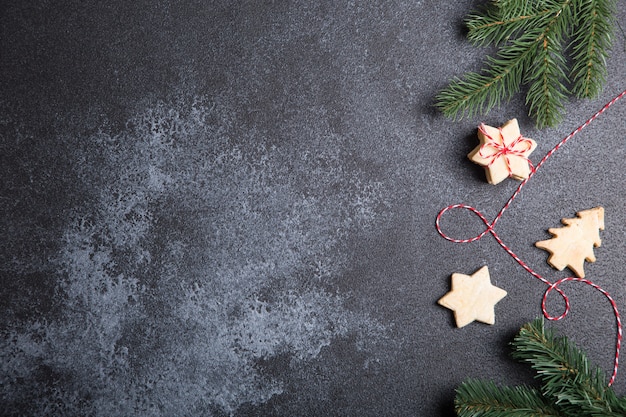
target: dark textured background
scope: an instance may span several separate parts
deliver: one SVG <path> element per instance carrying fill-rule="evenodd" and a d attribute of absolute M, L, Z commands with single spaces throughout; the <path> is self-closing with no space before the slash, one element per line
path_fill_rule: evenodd
<path fill-rule="evenodd" d="M 0 2 L 0 204 L 1 412 L 8 415 L 122 416 L 450 416 L 455 387 L 466 378 L 486 378 L 508 384 L 533 383 L 530 369 L 510 359 L 508 344 L 521 325 L 539 315 L 544 285 L 525 273 L 490 237 L 470 245 L 454 245 L 437 236 L 433 221 L 441 207 L 460 202 L 475 205 L 492 218 L 517 185 L 513 179 L 494 187 L 485 183 L 483 171 L 464 157 L 476 145 L 475 128 L 482 120 L 495 126 L 517 116 L 524 134 L 537 140 L 534 161 L 625 87 L 626 42 L 623 32 L 617 29 L 605 89 L 597 100 L 568 102 L 565 119 L 558 128 L 536 131 L 520 97 L 482 118 L 451 122 L 433 109 L 434 95 L 454 76 L 480 67 L 487 50 L 473 47 L 464 38 L 462 20 L 480 1 L 311 2 L 307 1 L 5 1 Z M 585 266 L 589 277 L 613 294 L 625 312 L 624 257 L 626 226 L 623 165 L 625 160 L 626 102 L 621 102 L 575 138 L 538 173 L 497 227 L 501 237 L 530 265 L 550 278 L 568 276 L 549 269 L 546 253 L 532 246 L 563 218 L 599 204 L 606 208 L 606 226 L 595 264 Z M 572 314 L 554 327 L 587 349 L 593 362 L 611 372 L 616 327 L 607 301 L 585 285 L 564 285 L 572 301 Z M 470 274 L 486 263 L 494 283 L 509 293 L 496 307 L 496 325 L 475 324 L 456 330 L 451 312 L 435 304 L 449 289 L 452 272 Z M 444 219 L 450 233 L 465 237 L 481 230 L 480 223 L 462 212 Z M 620 395 L 626 394 L 623 370 L 614 386 Z M 626 22 L 626 8 L 619 2 L 618 21 Z M 550 304 L 556 313 L 562 304 L 556 296 Z"/>

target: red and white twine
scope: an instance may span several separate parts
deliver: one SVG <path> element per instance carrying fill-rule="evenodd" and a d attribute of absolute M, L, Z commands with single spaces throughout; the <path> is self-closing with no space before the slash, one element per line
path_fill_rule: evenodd
<path fill-rule="evenodd" d="M 613 372 L 609 382 L 609 386 L 614 383 L 618 370 L 621 345 L 623 336 L 621 317 L 616 303 L 609 293 L 596 284 L 587 279 L 576 277 L 568 277 L 557 280 L 553 283 L 536 272 L 512 251 L 503 241 L 494 229 L 497 223 L 527 183 L 547 160 L 567 142 L 586 127 L 618 101 L 626 95 L 626 89 L 610 101 L 584 123 L 574 130 L 549 151 L 531 171 L 528 177 L 522 181 L 513 194 L 497 214 L 491 223 L 482 212 L 471 206 L 464 204 L 456 204 L 446 207 L 439 212 L 436 218 L 436 227 L 438 232 L 443 238 L 456 243 L 469 243 L 479 240 L 487 234 L 491 234 L 500 246 L 527 272 L 548 286 L 542 298 L 541 306 L 543 315 L 549 320 L 560 320 L 566 317 L 570 310 L 570 300 L 559 286 L 565 282 L 581 282 L 590 286 L 604 295 L 611 305 L 614 313 L 617 326 L 617 333 Z M 468 239 L 456 239 L 445 234 L 440 225 L 440 221 L 443 214 L 454 209 L 466 209 L 478 216 L 487 228 L 476 236 Z M 546 305 L 548 296 L 554 289 L 563 299 L 565 303 L 565 308 L 563 313 L 557 316 L 553 316 L 548 313 Z"/>
<path fill-rule="evenodd" d="M 506 145 L 502 129 L 498 127 L 499 133 L 497 140 L 487 132 L 484 122 L 479 127 L 480 132 L 488 139 L 479 149 L 479 155 L 483 158 L 489 161 L 487 166 L 491 166 L 498 159 L 503 158 L 510 178 L 513 174 L 509 157 L 509 155 L 517 156 L 528 160 L 526 154 L 532 147 L 532 143 L 529 139 L 519 135 L 515 140 Z"/>

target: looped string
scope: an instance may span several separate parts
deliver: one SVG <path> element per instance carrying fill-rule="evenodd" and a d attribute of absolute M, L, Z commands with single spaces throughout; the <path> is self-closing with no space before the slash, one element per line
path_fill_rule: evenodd
<path fill-rule="evenodd" d="M 557 280 L 555 283 L 545 283 L 550 285 L 545 292 L 542 299 L 542 310 L 547 319 L 557 321 L 566 317 L 570 310 L 570 304 L 569 299 L 559 287 L 560 284 L 571 281 L 576 282 L 581 282 L 590 286 L 604 295 L 608 299 L 617 318 L 617 322 L 621 324 L 620 316 L 618 311 L 617 304 L 607 291 L 591 281 L 584 278 L 576 277 L 568 277 Z M 558 316 L 552 316 L 547 313 L 546 303 L 549 295 L 554 289 L 561 295 L 565 302 L 565 308 L 563 313 Z M 621 325 L 619 328 L 619 340 L 621 340 Z"/>
<path fill-rule="evenodd" d="M 491 166 L 495 161 L 502 157 L 510 177 L 513 173 L 510 164 L 509 155 L 517 156 L 528 160 L 525 154 L 528 151 L 532 148 L 532 142 L 521 135 L 513 141 L 507 145 L 504 140 L 504 136 L 502 132 L 502 128 L 498 128 L 499 134 L 498 141 L 487 132 L 484 123 L 481 123 L 479 127 L 480 132 L 488 139 L 479 149 L 479 155 L 483 158 L 489 161 L 487 166 Z"/>
<path fill-rule="evenodd" d="M 586 127 L 620 99 L 626 96 L 626 89 L 605 105 L 584 123 L 577 128 L 564 138 L 545 155 L 535 167 L 531 167 L 531 171 L 528 177 L 521 182 L 513 194 L 491 222 L 487 218 L 480 210 L 465 204 L 455 204 L 446 207 L 439 212 L 436 218 L 436 227 L 439 234 L 447 240 L 456 243 L 469 243 L 479 240 L 487 234 L 491 234 L 500 246 L 528 273 L 548 286 L 542 298 L 541 306 L 544 317 L 549 320 L 556 321 L 564 319 L 568 314 L 571 308 L 569 299 L 559 286 L 566 282 L 580 282 L 589 286 L 603 294 L 611 304 L 617 325 L 617 333 L 613 372 L 609 382 L 609 387 L 614 383 L 618 370 L 621 345 L 623 335 L 621 317 L 616 303 L 609 293 L 593 282 L 584 278 L 568 277 L 557 280 L 553 283 L 536 272 L 512 251 L 504 242 L 494 230 L 497 223 L 519 194 L 528 181 L 532 178 L 539 168 L 557 151 L 573 137 Z M 485 226 L 484 230 L 474 237 L 462 239 L 452 238 L 443 231 L 440 224 L 443 215 L 452 209 L 461 209 L 468 210 L 478 216 Z M 565 304 L 564 312 L 557 316 L 549 315 L 546 305 L 548 297 L 552 291 L 556 291 L 563 299 Z M 490 144 L 490 146 L 496 149 L 496 155 L 501 156 L 512 152 L 509 148 L 520 141 L 521 136 L 508 147 Z M 482 123 L 480 128 L 484 129 Z"/>

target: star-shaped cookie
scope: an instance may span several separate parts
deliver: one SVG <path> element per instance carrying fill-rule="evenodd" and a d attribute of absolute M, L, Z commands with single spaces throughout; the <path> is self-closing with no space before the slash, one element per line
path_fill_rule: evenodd
<path fill-rule="evenodd" d="M 484 266 L 470 276 L 458 273 L 452 274 L 452 290 L 442 297 L 438 302 L 441 305 L 454 311 L 456 325 L 460 328 L 474 321 L 478 321 L 489 324 L 495 324 L 495 313 L 494 308 L 497 303 L 507 295 L 506 291 L 491 284 L 488 267 Z"/>
<path fill-rule="evenodd" d="M 497 184 L 509 177 L 520 180 L 528 178 L 530 174 L 530 166 L 528 158 L 537 146 L 536 142 L 521 135 L 517 119 L 507 121 L 502 127 L 497 128 L 481 124 L 478 131 L 480 143 L 467 157 L 473 162 L 484 167 L 486 171 L 487 181 L 491 184 Z"/>

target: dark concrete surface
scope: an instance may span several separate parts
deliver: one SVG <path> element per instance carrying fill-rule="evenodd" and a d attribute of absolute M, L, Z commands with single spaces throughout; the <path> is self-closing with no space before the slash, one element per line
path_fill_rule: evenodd
<path fill-rule="evenodd" d="M 454 76 L 479 68 L 488 49 L 473 47 L 465 40 L 461 19 L 482 2 L 401 1 L 379 2 L 238 1 L 6 1 L 0 2 L 0 248 L 0 360 L 0 401 L 3 415 L 124 416 L 451 416 L 454 390 L 466 378 L 486 378 L 504 384 L 533 383 L 531 370 L 511 359 L 508 344 L 521 325 L 540 315 L 544 285 L 522 270 L 489 236 L 474 244 L 457 245 L 440 238 L 433 225 L 438 210 L 452 203 L 468 203 L 493 217 L 518 185 L 511 179 L 495 187 L 486 183 L 482 170 L 464 157 L 476 144 L 476 126 L 482 121 L 495 126 L 517 116 L 524 135 L 538 141 L 533 162 L 625 87 L 626 40 L 622 31 L 616 31 L 605 87 L 599 99 L 569 101 L 561 126 L 538 132 L 519 97 L 481 118 L 451 122 L 433 109 L 434 95 Z M 568 275 L 549 269 L 546 253 L 532 246 L 562 219 L 599 204 L 606 209 L 606 225 L 596 263 L 587 265 L 588 277 L 611 293 L 625 312 L 624 257 L 626 226 L 623 165 L 625 158 L 626 104 L 623 100 L 583 131 L 542 168 L 498 224 L 498 234 L 534 269 L 552 279 Z M 593 363 L 611 372 L 616 327 L 608 301 L 588 287 L 572 283 L 563 286 L 573 304 L 570 316 L 553 326 L 587 350 Z M 469 274 L 488 264 L 493 283 L 509 292 L 496 306 L 496 325 L 474 323 L 456 330 L 451 312 L 435 304 L 449 289 L 452 272 Z M 467 236 L 480 232 L 482 224 L 464 213 L 451 213 L 444 223 L 451 234 Z M 626 395 L 625 372 L 621 371 L 614 386 L 619 395 Z M 554 313 L 563 307 L 556 296 L 548 304 Z M 618 21 L 626 22 L 626 7 L 619 2 Z"/>

